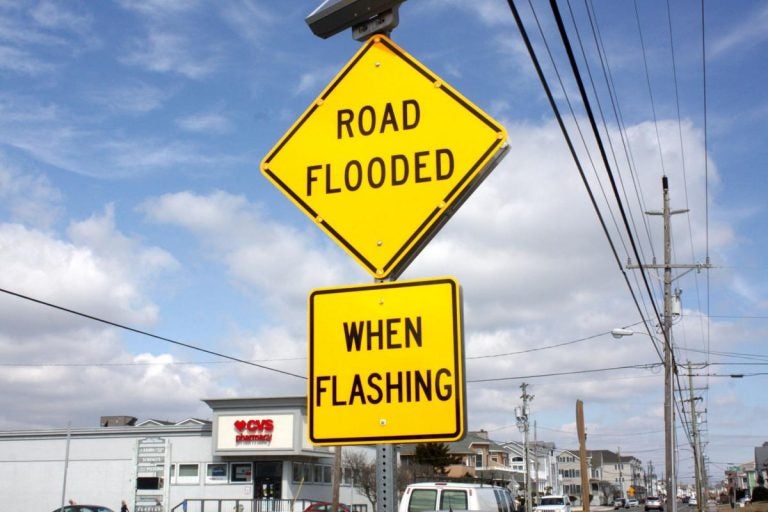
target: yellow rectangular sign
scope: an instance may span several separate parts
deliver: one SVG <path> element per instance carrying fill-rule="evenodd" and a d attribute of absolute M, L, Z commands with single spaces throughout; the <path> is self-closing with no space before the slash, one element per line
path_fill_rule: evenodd
<path fill-rule="evenodd" d="M 465 431 L 465 389 L 463 365 L 463 338 L 460 287 L 453 278 L 437 278 L 432 280 L 404 281 L 313 290 L 309 300 L 309 364 L 308 397 L 309 437 L 312 443 L 322 445 L 449 441 L 461 440 Z"/>

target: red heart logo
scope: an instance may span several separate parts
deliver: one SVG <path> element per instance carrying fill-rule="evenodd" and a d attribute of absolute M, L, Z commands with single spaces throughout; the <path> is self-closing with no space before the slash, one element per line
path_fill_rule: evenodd
<path fill-rule="evenodd" d="M 245 429 L 246 425 L 246 422 L 243 420 L 238 420 L 234 422 L 234 425 L 237 430 L 241 432 Z"/>

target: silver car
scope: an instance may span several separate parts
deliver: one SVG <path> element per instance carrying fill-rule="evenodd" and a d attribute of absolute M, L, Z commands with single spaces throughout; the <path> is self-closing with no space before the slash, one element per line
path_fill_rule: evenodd
<path fill-rule="evenodd" d="M 663 512 L 664 509 L 662 500 L 658 497 L 647 497 L 645 503 L 644 509 L 646 512 L 650 510 L 657 510 Z"/>

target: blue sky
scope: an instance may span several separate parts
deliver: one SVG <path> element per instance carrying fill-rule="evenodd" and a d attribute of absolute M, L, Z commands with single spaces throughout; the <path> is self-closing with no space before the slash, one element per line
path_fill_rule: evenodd
<path fill-rule="evenodd" d="M 307 297 L 313 288 L 371 282 L 370 277 L 261 175 L 259 164 L 266 154 L 360 46 L 347 32 L 322 41 L 303 22 L 317 1 L 0 2 L 0 279 L 0 288 L 290 373 L 307 375 Z M 575 446 L 575 400 L 584 400 L 590 449 L 617 449 L 663 468 L 663 381 L 659 368 L 549 376 L 543 375 L 660 362 L 648 334 L 614 340 L 609 330 L 641 321 L 566 147 L 505 1 L 409 0 L 403 4 L 393 40 L 508 129 L 510 153 L 404 273 L 403 280 L 451 275 L 463 286 L 466 331 L 468 428 L 487 429 L 497 441 L 520 440 L 514 417 L 522 381 L 529 382 L 538 437 L 568 449 Z M 593 5 L 635 170 L 630 174 L 583 4 L 572 6 L 606 121 L 601 130 L 610 135 L 644 255 L 662 258 L 660 219 L 641 212 L 661 209 L 661 175 L 669 176 L 672 207 L 691 210 L 673 218 L 673 252 L 677 263 L 703 262 L 709 254 L 713 269 L 679 277 L 684 313 L 674 326 L 677 361 L 696 365 L 694 385 L 702 397 L 710 475 L 718 479 L 726 465 L 748 461 L 765 439 L 765 375 L 757 375 L 766 361 L 765 182 L 767 99 L 764 91 L 768 9 L 762 2 L 706 2 L 707 112 L 705 129 L 700 2 L 684 1 L 671 4 L 672 44 L 666 4 L 637 2 L 645 59 L 633 3 L 598 1 Z M 209 414 L 200 398 L 304 394 L 305 380 L 213 357 L 4 295 L 0 295 L 1 429 L 95 425 L 101 414 L 123 414 L 176 420 Z M 567 92 L 583 131 L 589 129 L 546 2 L 533 4 L 566 87 L 559 87 L 527 4 L 519 6 L 570 129 L 575 128 L 565 102 Z M 589 133 L 584 134 L 596 164 L 593 171 L 577 134 L 572 131 L 603 214 L 617 213 L 616 203 L 598 191 L 609 184 Z M 680 429 L 680 480 L 691 481 L 690 449 Z M 625 263 L 627 236 L 609 220 L 609 230 Z M 636 270 L 627 270 L 652 329 L 648 295 L 638 288 Z M 576 45 L 567 5 L 560 5 Z M 656 273 L 650 277 L 660 307 Z M 741 379 L 710 375 L 746 374 Z"/>

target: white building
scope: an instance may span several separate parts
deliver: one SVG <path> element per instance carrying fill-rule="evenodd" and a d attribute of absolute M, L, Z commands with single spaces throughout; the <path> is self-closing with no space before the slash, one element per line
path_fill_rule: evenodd
<path fill-rule="evenodd" d="M 0 432 L 0 493 L 3 510 L 25 510 L 52 511 L 61 505 L 62 500 L 104 505 L 119 511 L 121 501 L 125 500 L 132 512 L 199 511 L 205 502 L 206 510 L 244 511 L 300 512 L 312 501 L 330 501 L 333 455 L 330 449 L 312 446 L 307 439 L 306 397 L 225 399 L 204 400 L 212 408 L 212 421 L 191 419 L 175 423 L 153 420 L 137 423 L 134 417 L 122 416 L 103 417 L 99 427 L 50 430 Z M 370 502 L 344 481 L 340 501 L 370 510 Z"/>
<path fill-rule="evenodd" d="M 529 459 L 529 468 L 532 491 L 534 495 L 557 494 L 563 494 L 563 481 L 559 471 L 558 458 L 555 452 L 555 443 L 540 441 L 531 441 L 528 447 Z M 505 443 L 505 447 L 510 453 L 510 460 L 513 470 L 518 471 L 523 474 L 523 479 L 525 472 L 525 451 L 523 443 L 518 442 Z"/>

